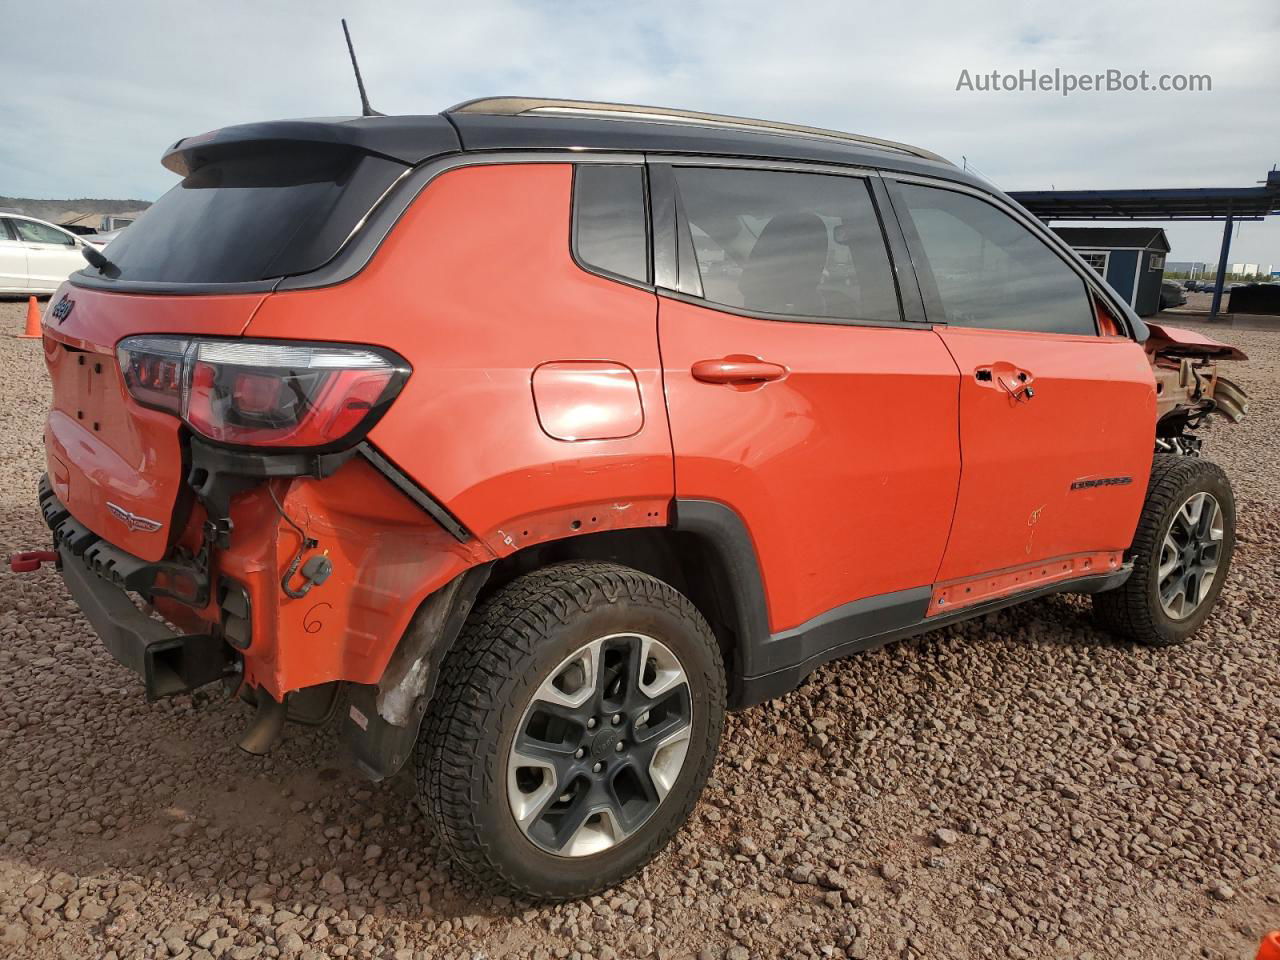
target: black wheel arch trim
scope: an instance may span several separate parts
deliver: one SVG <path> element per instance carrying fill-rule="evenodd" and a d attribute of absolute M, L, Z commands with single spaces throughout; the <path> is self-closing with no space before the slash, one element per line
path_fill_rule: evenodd
<path fill-rule="evenodd" d="M 722 567 L 712 579 L 718 603 L 729 619 L 734 642 L 729 664 L 731 705 L 737 706 L 739 679 L 757 671 L 758 652 L 770 637 L 768 608 L 763 579 L 755 547 L 745 523 L 734 509 L 721 502 L 701 499 L 677 499 L 673 501 L 672 524 L 674 529 L 703 541 Z"/>

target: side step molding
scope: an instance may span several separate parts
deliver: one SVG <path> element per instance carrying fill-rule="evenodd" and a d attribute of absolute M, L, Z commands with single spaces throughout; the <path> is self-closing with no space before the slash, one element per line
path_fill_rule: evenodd
<path fill-rule="evenodd" d="M 775 635 L 770 641 L 785 638 L 802 641 L 809 631 L 819 632 L 827 639 L 842 635 L 850 639 L 824 646 L 806 659 L 764 675 L 746 677 L 742 680 L 744 706 L 758 704 L 783 695 L 799 686 L 810 673 L 827 662 L 855 653 L 869 651 L 955 623 L 987 614 L 1035 598 L 1063 592 L 1098 593 L 1122 586 L 1132 573 L 1132 563 L 1127 563 L 1115 570 L 1051 582 L 1032 589 L 1009 594 L 932 616 L 924 615 L 930 596 L 930 587 L 901 593 L 918 595 L 911 602 L 918 605 L 919 617 L 910 623 L 874 635 L 858 634 L 860 622 L 867 612 L 859 608 L 868 601 L 855 602 L 784 633 Z M 838 615 L 845 610 L 849 616 L 849 625 Z"/>

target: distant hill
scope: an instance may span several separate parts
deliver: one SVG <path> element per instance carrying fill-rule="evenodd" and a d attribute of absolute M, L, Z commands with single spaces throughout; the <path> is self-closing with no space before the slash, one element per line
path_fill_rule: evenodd
<path fill-rule="evenodd" d="M 61 200 L 48 200 L 0 196 L 0 212 L 14 212 L 55 223 L 63 223 L 86 216 L 117 215 L 140 212 L 150 206 L 150 201 L 88 198 Z"/>

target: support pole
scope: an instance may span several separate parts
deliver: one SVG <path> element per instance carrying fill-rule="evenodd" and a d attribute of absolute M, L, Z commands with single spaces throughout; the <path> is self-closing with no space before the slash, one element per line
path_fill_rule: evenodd
<path fill-rule="evenodd" d="M 1217 274 L 1210 313 L 1208 319 L 1213 320 L 1218 317 L 1225 278 L 1227 270 L 1233 224 L 1233 218 L 1228 212 L 1225 223 Z"/>

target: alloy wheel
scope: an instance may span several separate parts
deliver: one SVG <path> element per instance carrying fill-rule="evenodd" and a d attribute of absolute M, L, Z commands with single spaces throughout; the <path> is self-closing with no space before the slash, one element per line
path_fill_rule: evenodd
<path fill-rule="evenodd" d="M 1157 583 L 1162 607 L 1167 615 L 1174 620 L 1186 619 L 1202 604 L 1216 578 L 1223 536 L 1223 514 L 1217 499 L 1206 491 L 1190 496 L 1175 513 L 1161 546 L 1157 577 Z"/>
<path fill-rule="evenodd" d="M 660 640 L 624 632 L 592 640 L 565 658 L 542 682 L 524 712 L 510 748 L 507 765 L 507 793 L 511 812 L 522 833 L 543 851 L 565 857 L 591 856 L 622 842 L 648 821 L 676 782 L 688 751 L 692 714 L 689 680 L 677 657 Z"/>

